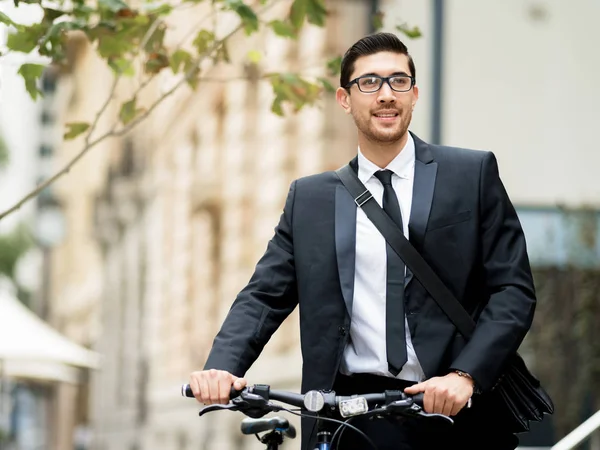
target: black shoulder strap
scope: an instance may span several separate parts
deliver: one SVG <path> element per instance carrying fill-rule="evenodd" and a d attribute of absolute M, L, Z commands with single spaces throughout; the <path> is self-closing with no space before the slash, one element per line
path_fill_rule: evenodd
<path fill-rule="evenodd" d="M 438 305 L 456 327 L 459 332 L 467 339 L 471 337 L 475 328 L 475 322 L 452 293 L 410 242 L 406 238 L 399 228 L 373 198 L 371 193 L 360 180 L 349 164 L 335 171 L 336 173 L 357 204 L 377 228 L 396 253 L 400 256 L 406 265 L 419 280 Z"/>

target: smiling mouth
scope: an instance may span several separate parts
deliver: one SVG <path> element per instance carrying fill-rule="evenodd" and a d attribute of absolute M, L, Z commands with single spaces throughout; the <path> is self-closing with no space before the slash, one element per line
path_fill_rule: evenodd
<path fill-rule="evenodd" d="M 378 122 L 383 123 L 395 123 L 397 118 L 400 116 L 397 112 L 389 112 L 387 113 L 378 113 L 374 114 L 374 116 L 377 120 Z"/>

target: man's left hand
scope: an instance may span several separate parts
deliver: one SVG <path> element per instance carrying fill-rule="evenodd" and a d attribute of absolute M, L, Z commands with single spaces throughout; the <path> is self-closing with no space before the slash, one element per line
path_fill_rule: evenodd
<path fill-rule="evenodd" d="M 435 377 L 407 388 L 403 391 L 409 395 L 413 395 L 422 392 L 424 393 L 424 410 L 428 413 L 432 413 L 443 414 L 447 416 L 455 416 L 467 403 L 473 394 L 474 386 L 473 380 L 467 377 L 461 376 L 454 372 L 441 377 Z"/>

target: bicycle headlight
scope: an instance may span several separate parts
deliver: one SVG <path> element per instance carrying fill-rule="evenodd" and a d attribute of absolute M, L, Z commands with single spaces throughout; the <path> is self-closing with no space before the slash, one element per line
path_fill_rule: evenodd
<path fill-rule="evenodd" d="M 363 414 L 368 412 L 368 406 L 366 398 L 362 397 L 356 397 L 351 399 L 340 401 L 338 406 L 339 408 L 340 415 L 345 418 Z"/>

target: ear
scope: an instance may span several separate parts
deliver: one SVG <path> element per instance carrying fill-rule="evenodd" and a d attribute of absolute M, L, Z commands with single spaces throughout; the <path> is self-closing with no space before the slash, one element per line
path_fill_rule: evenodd
<path fill-rule="evenodd" d="M 339 87 L 336 91 L 336 99 L 338 103 L 345 111 L 348 115 L 351 111 L 351 104 L 350 93 L 345 89 L 341 87 Z"/>
<path fill-rule="evenodd" d="M 419 96 L 419 90 L 418 86 L 415 85 L 412 90 L 413 94 L 412 106 L 413 110 L 418 100 Z"/>

